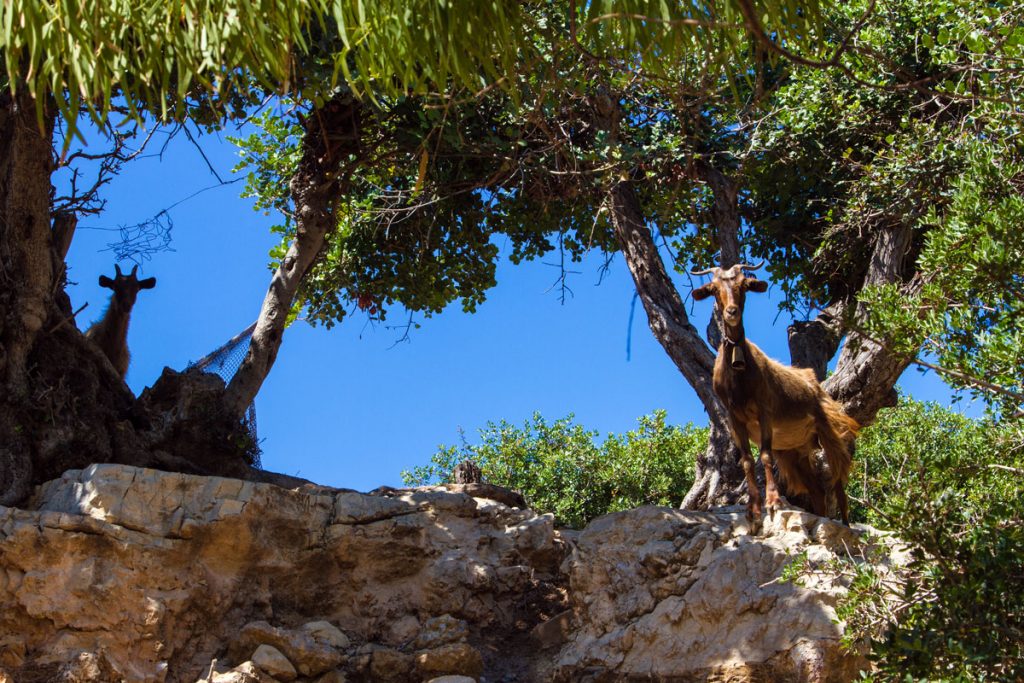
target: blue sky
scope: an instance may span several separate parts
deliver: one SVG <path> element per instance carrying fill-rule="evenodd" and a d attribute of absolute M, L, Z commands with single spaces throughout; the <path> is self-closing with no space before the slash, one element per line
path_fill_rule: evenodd
<path fill-rule="evenodd" d="M 574 294 L 563 305 L 554 286 L 559 270 L 543 262 L 499 266 L 498 284 L 473 316 L 456 306 L 422 323 L 407 342 L 397 342 L 403 333 L 354 315 L 330 331 L 299 322 L 288 329 L 275 366 L 255 402 L 264 468 L 304 477 L 323 484 L 360 490 L 400 485 L 400 470 L 427 463 L 439 444 L 458 444 L 460 427 L 471 441 L 487 421 L 523 422 L 536 411 L 553 420 L 574 412 L 578 423 L 603 433 L 631 430 L 639 416 L 663 407 L 672 423 L 706 422 L 701 404 L 650 333 L 642 306 L 637 305 L 627 360 L 628 325 L 633 288 L 624 260 L 617 257 L 602 281 L 599 271 L 603 259 L 593 258 L 579 264 L 568 282 Z M 275 241 L 268 229 L 275 219 L 253 211 L 237 183 L 204 192 L 170 209 L 172 250 L 156 254 L 140 268 L 140 275 L 157 277 L 157 288 L 139 293 L 128 337 L 132 360 L 127 379 L 136 394 L 156 381 L 165 365 L 180 370 L 219 346 L 256 319 L 270 277 L 268 251 Z M 116 256 L 108 247 L 119 239 L 118 226 L 136 224 L 216 182 L 196 147 L 179 134 L 160 156 L 137 159 L 104 192 L 108 207 L 103 215 L 83 217 L 68 257 L 71 300 L 75 309 L 88 303 L 77 320 L 82 330 L 103 314 L 110 291 L 97 286 L 99 274 L 112 275 Z M 749 337 L 776 358 L 788 362 L 785 316 L 777 316 L 778 293 L 773 287 L 767 295 L 748 297 L 745 320 Z M 902 389 L 917 398 L 949 402 L 949 390 L 937 377 L 909 370 L 900 381 Z M 224 178 L 236 161 L 237 150 L 224 137 L 208 135 L 198 138 L 206 157 Z M 688 301 L 699 329 L 707 325 L 712 303 Z M 406 319 L 396 310 L 387 323 L 401 324 Z"/>

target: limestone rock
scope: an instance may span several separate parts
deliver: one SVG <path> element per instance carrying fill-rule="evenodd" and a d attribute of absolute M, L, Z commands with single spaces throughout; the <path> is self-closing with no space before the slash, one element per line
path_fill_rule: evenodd
<path fill-rule="evenodd" d="M 558 656 L 553 678 L 563 681 L 579 680 L 585 672 L 592 680 L 653 679 L 706 680 L 851 681 L 866 662 L 840 649 L 841 626 L 836 623 L 835 602 L 846 589 L 834 575 L 825 575 L 803 587 L 777 579 L 796 553 L 829 557 L 860 546 L 860 534 L 835 522 L 794 510 L 781 511 L 765 521 L 760 535 L 750 535 L 742 511 L 715 514 L 647 507 L 601 517 L 583 531 L 569 568 L 576 629 Z"/>
<path fill-rule="evenodd" d="M 202 679 L 196 683 L 268 683 L 268 676 L 261 672 L 252 661 L 247 661 L 227 671 L 215 671 L 209 679 Z"/>
<path fill-rule="evenodd" d="M 567 610 L 541 623 L 534 627 L 531 633 L 532 640 L 539 648 L 544 649 L 563 645 L 570 636 L 572 628 L 572 610 Z"/>
<path fill-rule="evenodd" d="M 248 624 L 242 629 L 231 649 L 237 660 L 260 645 L 269 645 L 282 653 L 303 676 L 313 676 L 321 674 L 336 667 L 341 663 L 343 656 L 331 645 L 318 641 L 311 633 L 304 630 L 292 630 L 275 627 L 264 621 L 256 621 Z"/>
<path fill-rule="evenodd" d="M 21 667 L 24 662 L 26 654 L 26 648 L 24 643 L 16 640 L 10 640 L 4 647 L 0 648 L 0 668 L 5 668 L 16 669 Z"/>
<path fill-rule="evenodd" d="M 468 637 L 469 632 L 468 625 L 463 621 L 456 618 L 449 614 L 445 614 L 428 620 L 423 625 L 414 643 L 414 647 L 419 650 L 434 648 L 451 643 L 463 641 Z"/>
<path fill-rule="evenodd" d="M 828 563 L 865 543 L 859 531 L 795 510 L 781 511 L 752 533 L 741 508 L 700 513 L 650 507 L 604 516 L 580 532 L 556 532 L 551 517 L 480 495 L 476 485 L 381 491 L 375 495 L 307 486 L 297 488 L 112 465 L 95 465 L 41 485 L 25 509 L 0 507 L 0 670 L 12 681 L 183 683 L 264 683 L 299 676 L 303 683 L 348 681 L 420 681 L 453 673 L 511 683 L 590 680 L 850 681 L 866 663 L 838 648 L 842 625 L 834 623 L 835 604 L 847 589 Z M 800 586 L 778 580 L 782 570 L 801 552 L 819 569 Z M 295 670 L 265 670 L 249 661 L 272 646 Z M 899 565 L 896 553 L 889 553 L 882 564 Z M 224 660 L 211 672 L 213 658 Z"/>
<path fill-rule="evenodd" d="M 369 663 L 369 671 L 371 680 L 383 683 L 396 683 L 411 680 L 415 664 L 412 655 L 390 648 L 374 648 L 371 653 Z"/>
<path fill-rule="evenodd" d="M 350 645 L 350 640 L 341 630 L 329 622 L 325 621 L 314 621 L 303 625 L 302 629 L 311 635 L 315 641 L 325 644 L 337 650 L 346 650 Z"/>
<path fill-rule="evenodd" d="M 483 671 L 483 658 L 479 651 L 466 643 L 453 643 L 434 649 L 425 651 L 417 655 L 416 662 L 418 671 L 427 678 L 440 675 L 465 675 L 477 678 Z"/>
<path fill-rule="evenodd" d="M 209 674 L 210 660 L 231 653 L 224 663 L 235 666 L 249 659 L 259 644 L 271 644 L 290 657 L 304 677 L 313 678 L 338 668 L 351 674 L 358 668 L 342 638 L 358 643 L 382 643 L 399 649 L 411 643 L 390 641 L 390 626 L 408 617 L 418 627 L 405 637 L 414 639 L 428 620 L 450 614 L 499 646 L 518 619 L 529 619 L 534 605 L 520 606 L 522 596 L 499 578 L 499 568 L 527 567 L 531 587 L 553 595 L 558 572 L 531 564 L 531 556 L 566 555 L 550 519 L 462 493 L 442 490 L 404 491 L 381 497 L 321 488 L 288 490 L 274 485 L 113 465 L 99 465 L 72 471 L 41 486 L 25 509 L 0 507 L 0 656 L 6 657 L 2 666 L 15 680 L 43 680 L 83 652 L 103 652 L 114 672 L 125 680 L 142 683 L 191 683 Z M 396 651 L 406 670 L 414 669 L 414 650 Z M 311 622 L 328 622 L 339 630 L 328 637 L 326 628 L 302 629 Z M 384 654 L 373 664 L 376 669 L 396 669 Z M 529 543 L 519 542 L 519 533 L 529 533 Z M 237 649 L 244 634 L 248 651 Z"/>
<path fill-rule="evenodd" d="M 284 654 L 271 645 L 262 644 L 256 649 L 252 656 L 252 663 L 261 670 L 278 680 L 286 682 L 293 681 L 297 676 L 296 669 Z"/>
<path fill-rule="evenodd" d="M 81 652 L 59 667 L 52 680 L 61 683 L 119 683 L 123 678 L 113 667 L 104 655 L 91 652 Z"/>
<path fill-rule="evenodd" d="M 316 683 L 347 683 L 348 679 L 344 672 L 337 670 L 329 672 L 316 679 Z"/>

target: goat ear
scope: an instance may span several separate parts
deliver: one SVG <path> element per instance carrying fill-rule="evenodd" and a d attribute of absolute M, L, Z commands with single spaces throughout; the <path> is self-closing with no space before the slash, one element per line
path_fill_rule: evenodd
<path fill-rule="evenodd" d="M 139 289 L 150 289 L 156 286 L 156 277 L 151 277 L 138 281 Z"/>
<path fill-rule="evenodd" d="M 113 289 L 114 287 L 114 281 L 102 274 L 99 278 L 99 284 L 101 287 Z"/>
<path fill-rule="evenodd" d="M 714 293 L 713 283 L 708 283 L 693 290 L 691 295 L 694 300 L 699 301 L 705 299 Z"/>
<path fill-rule="evenodd" d="M 754 278 L 747 278 L 745 282 L 747 290 L 759 293 L 763 293 L 767 291 L 768 285 L 767 281 Z"/>

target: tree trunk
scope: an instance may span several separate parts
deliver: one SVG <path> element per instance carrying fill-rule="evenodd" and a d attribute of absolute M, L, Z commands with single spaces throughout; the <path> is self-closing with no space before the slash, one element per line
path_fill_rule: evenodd
<path fill-rule="evenodd" d="M 689 509 L 704 509 L 716 505 L 739 503 L 747 493 L 747 486 L 742 468 L 739 464 L 740 453 L 732 438 L 724 407 L 717 400 L 714 408 L 719 414 L 710 421 L 709 443 L 703 454 L 697 459 L 694 483 L 680 506 Z M 712 189 L 714 200 L 711 209 L 711 221 L 715 228 L 720 253 L 718 267 L 729 268 L 740 262 L 739 230 L 741 223 L 738 201 L 738 187 L 734 181 L 705 160 L 694 163 L 694 178 L 705 183 Z M 715 306 L 706 329 L 707 341 L 712 349 L 718 349 L 722 339 L 721 314 Z M 760 477 L 760 461 L 755 463 Z"/>
<path fill-rule="evenodd" d="M 814 320 L 804 321 L 795 321 L 788 327 L 788 341 L 791 357 L 791 366 L 813 369 L 819 382 L 825 381 L 827 365 L 838 349 L 843 335 L 843 318 L 846 307 L 844 302 L 838 302 L 825 308 Z"/>
<path fill-rule="evenodd" d="M 720 251 L 719 268 L 729 268 L 740 262 L 739 230 L 741 223 L 738 200 L 739 188 L 734 181 L 709 163 L 701 160 L 694 163 L 694 177 L 705 183 L 712 189 L 714 200 L 711 209 L 711 219 L 717 233 L 717 241 Z"/>
<path fill-rule="evenodd" d="M 893 354 L 856 331 L 868 314 L 864 304 L 858 304 L 850 332 L 840 355 L 835 373 L 822 384 L 831 396 L 842 403 L 846 412 L 863 426 L 871 424 L 881 408 L 896 405 L 897 397 L 894 385 L 913 358 Z M 905 260 L 911 246 L 912 228 L 906 225 L 883 228 L 877 238 L 864 286 L 904 281 Z M 920 279 L 914 278 L 902 286 L 908 294 L 920 287 Z"/>
<path fill-rule="evenodd" d="M 296 236 L 280 266 L 274 274 L 251 338 L 250 347 L 241 366 L 229 384 L 226 397 L 228 410 L 242 418 L 272 368 L 282 341 L 285 325 L 301 282 L 315 262 L 329 233 L 338 226 L 334 208 L 341 191 L 340 172 L 341 162 L 359 151 L 359 103 L 350 96 L 332 100 L 308 117 L 302 145 L 302 156 L 290 184 L 296 219 Z"/>
<path fill-rule="evenodd" d="M 37 335 L 50 315 L 53 283 L 53 266 L 51 257 L 50 184 L 52 168 L 52 137 L 54 114 L 45 106 L 43 120 L 38 119 L 35 102 L 23 88 L 16 96 L 6 91 L 0 97 L 0 378 L 16 399 L 28 393 L 27 360 Z"/>
<path fill-rule="evenodd" d="M 23 88 L 16 96 L 5 90 L 0 96 L 0 504 L 10 504 L 26 496 L 33 482 L 32 445 L 23 419 L 30 390 L 29 375 L 29 354 L 51 311 L 53 276 L 50 240 L 50 175 L 52 168 L 52 147 L 53 113 L 46 108 L 42 121 L 38 118 L 34 101 Z"/>
<path fill-rule="evenodd" d="M 652 332 L 688 383 L 693 387 L 709 415 L 711 434 L 708 447 L 698 460 L 695 483 L 684 499 L 682 507 L 702 507 L 738 503 L 745 490 L 744 475 L 738 459 L 738 452 L 729 435 L 724 409 L 712 390 L 711 382 L 715 357 L 688 319 L 682 300 L 667 271 L 649 230 L 646 226 L 635 189 L 629 181 L 620 181 L 610 191 L 612 221 L 616 236 L 634 281 L 638 295 L 644 306 Z"/>
<path fill-rule="evenodd" d="M 242 442 L 247 435 L 236 420 L 225 414 L 222 382 L 198 393 L 199 383 L 181 382 L 179 396 L 163 382 L 162 403 L 139 403 L 104 354 L 75 327 L 66 293 L 64 261 L 78 221 L 71 213 L 51 216 L 52 135 L 55 115 L 48 105 L 41 124 L 33 100 L 23 91 L 16 96 L 0 93 L 0 505 L 15 505 L 24 500 L 35 485 L 98 461 L 234 476 L 247 476 L 246 457 L 252 454 L 254 444 Z"/>
<path fill-rule="evenodd" d="M 72 322 L 73 311 L 70 299 L 66 291 L 67 275 L 66 258 L 72 242 L 78 222 L 78 216 L 72 212 L 60 212 L 53 215 L 52 234 L 52 248 L 51 253 L 53 281 L 51 289 L 54 299 L 54 303 L 64 325 Z"/>
<path fill-rule="evenodd" d="M 693 179 L 706 183 L 712 190 L 714 200 L 711 209 L 711 221 L 716 230 L 716 238 L 720 253 L 718 267 L 726 269 L 740 262 L 739 230 L 741 222 L 738 203 L 738 188 L 735 182 L 709 163 L 701 160 L 694 162 Z M 714 307 L 706 331 L 707 341 L 712 349 L 717 349 L 721 343 L 722 331 L 721 313 Z"/>

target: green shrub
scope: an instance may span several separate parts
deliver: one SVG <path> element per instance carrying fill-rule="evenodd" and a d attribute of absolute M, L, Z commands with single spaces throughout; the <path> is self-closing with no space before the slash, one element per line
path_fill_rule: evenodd
<path fill-rule="evenodd" d="M 535 511 L 554 513 L 559 524 L 580 529 L 599 515 L 647 504 L 678 505 L 692 483 L 696 457 L 707 445 L 707 430 L 687 425 L 683 427 L 667 425 L 664 410 L 639 418 L 638 428 L 623 435 L 608 435 L 602 443 L 597 443 L 597 433 L 574 423 L 572 415 L 550 423 L 537 413 L 520 428 L 506 422 L 490 423 L 480 431 L 480 444 L 441 447 L 429 464 L 401 474 L 409 486 L 449 481 L 453 467 L 467 458 L 481 467 L 485 481 L 519 491 Z"/>
<path fill-rule="evenodd" d="M 862 565 L 856 568 L 850 594 L 840 606 L 839 616 L 847 621 L 847 641 L 867 643 L 878 670 L 872 675 L 880 680 L 1024 681 L 1024 437 L 1019 424 L 966 418 L 935 405 L 904 401 L 898 408 L 881 412 L 877 423 L 864 431 L 858 443 L 850 489 L 858 518 L 891 531 L 911 547 L 911 563 L 900 577 L 883 576 Z"/>

